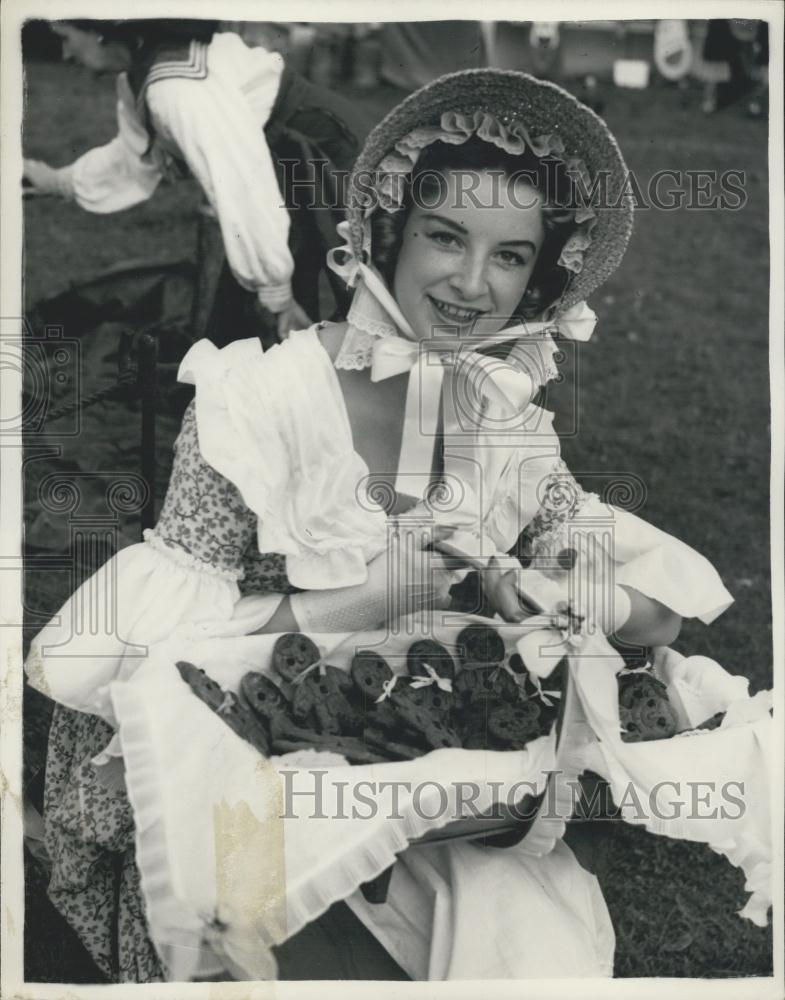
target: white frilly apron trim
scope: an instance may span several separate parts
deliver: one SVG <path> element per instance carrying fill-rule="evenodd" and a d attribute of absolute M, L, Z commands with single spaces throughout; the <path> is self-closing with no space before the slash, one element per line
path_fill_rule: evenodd
<path fill-rule="evenodd" d="M 152 751 L 152 737 L 143 707 L 131 685 L 116 682 L 112 687 L 111 696 L 116 715 L 121 721 L 119 733 L 125 765 L 126 789 L 134 814 L 135 836 L 135 860 L 139 870 L 151 940 L 170 981 L 187 982 L 192 979 L 200 963 L 200 945 L 204 925 L 180 899 L 171 877 L 173 867 L 169 861 L 165 817 L 159 792 L 158 764 Z"/>

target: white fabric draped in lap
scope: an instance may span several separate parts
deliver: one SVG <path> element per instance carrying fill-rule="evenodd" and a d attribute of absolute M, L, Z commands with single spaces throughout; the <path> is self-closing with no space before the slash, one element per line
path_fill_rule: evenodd
<path fill-rule="evenodd" d="M 203 637 L 211 628 L 187 628 L 154 648 L 146 665 L 129 681 L 111 685 L 127 769 L 127 785 L 137 820 L 137 853 L 153 939 L 178 959 L 178 975 L 191 975 L 200 953 L 199 915 L 216 914 L 229 927 L 211 943 L 251 976 L 262 976 L 269 962 L 268 946 L 285 940 L 339 899 L 348 899 L 355 912 L 413 978 L 451 978 L 609 975 L 612 967 L 613 933 L 596 879 L 583 870 L 566 847 L 544 858 L 533 857 L 525 843 L 507 851 L 464 846 L 405 851 L 403 870 L 393 881 L 390 906 L 365 907 L 357 886 L 386 870 L 411 839 L 440 828 L 459 814 L 460 782 L 480 789 L 473 808 L 482 813 L 496 801 L 519 800 L 522 780 L 533 793 L 544 791 L 548 773 L 556 767 L 555 736 L 542 737 L 518 753 L 442 750 L 410 762 L 348 767 L 333 755 L 284 755 L 267 763 L 183 686 L 173 662 L 180 657 L 203 666 L 225 689 L 234 690 L 247 669 L 268 668 L 275 636 Z M 323 635 L 314 637 L 333 662 L 346 667 L 354 637 Z M 387 793 L 370 794 L 380 808 L 371 817 L 358 796 L 367 782 L 401 782 L 395 807 Z M 409 939 L 405 920 L 427 923 L 424 936 Z M 243 837 L 248 847 L 222 862 L 222 854 Z M 539 931 L 531 931 L 532 913 L 537 915 Z M 258 946 L 248 951 L 249 936 Z"/>

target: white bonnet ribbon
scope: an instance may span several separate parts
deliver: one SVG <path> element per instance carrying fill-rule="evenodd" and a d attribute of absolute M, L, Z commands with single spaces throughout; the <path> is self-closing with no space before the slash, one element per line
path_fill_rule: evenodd
<path fill-rule="evenodd" d="M 597 322 L 597 316 L 584 300 L 573 306 L 549 325 L 558 328 L 559 332 L 566 338 L 574 341 L 585 342 L 591 338 Z"/>
<path fill-rule="evenodd" d="M 330 269 L 344 280 L 348 287 L 354 287 L 361 278 L 368 289 L 387 312 L 404 335 L 413 341 L 417 341 L 415 335 L 381 276 L 372 265 L 365 264 L 355 256 L 350 241 L 350 227 L 348 221 L 343 221 L 337 227 L 338 234 L 347 241 L 344 246 L 331 249 L 327 254 L 327 262 Z M 363 250 L 370 261 L 370 238 L 366 228 L 363 243 Z M 337 254 L 345 255 L 343 262 L 338 262 Z"/>
<path fill-rule="evenodd" d="M 426 495 L 430 484 L 433 451 L 437 429 L 445 364 L 452 364 L 452 352 L 439 349 L 432 345 L 397 337 L 384 337 L 373 344 L 371 381 L 380 381 L 409 370 L 411 374 L 408 383 L 401 453 L 395 486 L 397 492 L 422 498 Z M 476 398 L 484 398 L 496 404 L 509 416 L 523 412 L 538 387 L 530 375 L 501 361 L 472 351 L 463 353 L 454 369 L 455 374 L 466 378 Z M 469 427 L 459 425 L 454 415 L 450 418 L 449 411 L 454 411 L 454 405 L 448 405 L 444 429 L 445 438 L 451 436 L 465 438 L 468 432 L 476 434 L 481 422 L 472 418 L 477 409 L 470 408 Z"/>
<path fill-rule="evenodd" d="M 355 255 L 351 243 L 350 235 L 351 231 L 350 223 L 346 220 L 339 223 L 336 228 L 338 235 L 345 241 L 342 246 L 331 248 L 327 253 L 326 258 L 328 266 L 331 270 L 344 280 L 348 287 L 354 287 L 359 276 L 361 263 Z M 370 253 L 370 239 L 368 234 L 363 240 L 365 252 Z"/>

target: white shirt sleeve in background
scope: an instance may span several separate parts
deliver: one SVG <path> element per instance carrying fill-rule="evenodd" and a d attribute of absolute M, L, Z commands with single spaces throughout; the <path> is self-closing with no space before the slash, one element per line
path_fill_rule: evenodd
<path fill-rule="evenodd" d="M 199 80 L 174 77 L 153 82 L 147 90 L 147 104 L 153 126 L 166 144 L 177 147 L 216 213 L 220 225 L 229 264 L 238 282 L 246 289 L 257 292 L 262 303 L 276 312 L 290 300 L 293 263 L 288 247 L 289 216 L 281 196 L 273 162 L 263 131 L 277 94 L 283 62 L 278 54 L 248 49 L 237 36 L 217 36 L 210 47 L 207 78 Z M 242 62 L 245 56 L 254 56 L 254 62 Z"/>
<path fill-rule="evenodd" d="M 149 144 L 149 137 L 136 112 L 131 92 L 124 74 L 117 81 L 117 111 L 118 135 L 107 144 L 90 150 L 64 169 L 69 175 L 71 194 L 80 207 L 93 213 L 106 214 L 124 210 L 147 200 L 154 192 L 163 176 L 158 165 L 143 158 Z"/>
<path fill-rule="evenodd" d="M 218 34 L 208 49 L 208 76 L 202 80 L 179 77 L 160 79 L 148 85 L 146 99 L 151 125 L 165 147 L 181 156 L 200 184 L 219 221 L 229 265 L 239 284 L 256 293 L 263 305 L 277 312 L 290 301 L 293 263 L 288 247 L 290 220 L 279 189 L 273 161 L 263 132 L 278 93 L 283 65 L 281 55 L 246 46 L 236 34 Z M 64 185 L 82 209 L 97 213 L 110 213 L 129 208 L 150 198 L 163 177 L 162 168 L 147 154 L 150 138 L 137 112 L 125 74 L 118 77 L 118 134 L 110 143 L 89 151 L 61 172 Z"/>

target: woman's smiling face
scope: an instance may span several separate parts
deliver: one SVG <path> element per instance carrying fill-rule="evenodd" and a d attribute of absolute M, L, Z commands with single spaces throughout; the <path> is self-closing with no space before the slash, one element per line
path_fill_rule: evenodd
<path fill-rule="evenodd" d="M 514 182 L 482 170 L 476 176 L 478 183 L 469 195 L 464 189 L 465 175 L 446 171 L 440 197 L 433 200 L 435 208 L 425 208 L 426 198 L 413 205 L 405 224 L 393 282 L 394 297 L 419 340 L 433 336 L 437 328 L 457 328 L 459 337 L 471 336 L 476 323 L 486 336 L 500 331 L 513 315 L 527 287 L 545 236 L 541 195 L 522 178 Z"/>

